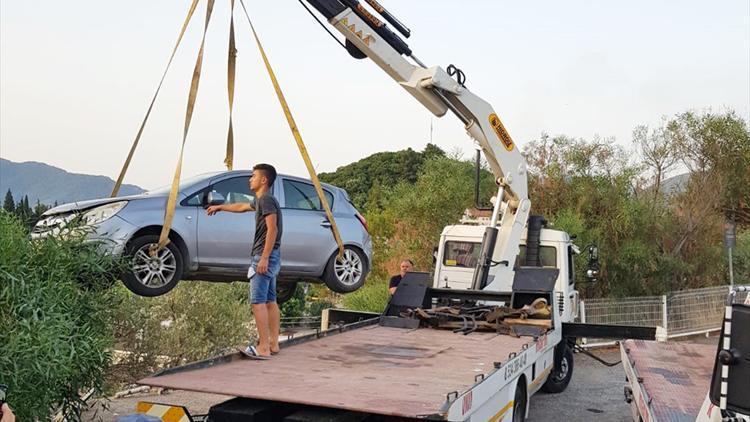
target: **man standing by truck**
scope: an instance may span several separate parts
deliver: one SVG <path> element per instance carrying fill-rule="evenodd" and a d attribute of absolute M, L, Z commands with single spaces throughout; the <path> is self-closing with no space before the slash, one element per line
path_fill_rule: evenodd
<path fill-rule="evenodd" d="M 249 345 L 243 352 L 250 357 L 265 358 L 279 351 L 280 312 L 276 300 L 276 278 L 281 268 L 280 253 L 280 245 L 283 229 L 282 217 L 278 201 L 270 192 L 276 177 L 276 169 L 268 164 L 259 164 L 253 167 L 253 173 L 249 181 L 250 187 L 256 194 L 256 207 L 246 203 L 226 204 L 207 207 L 207 214 L 212 215 L 219 211 L 239 212 L 256 211 L 256 221 L 255 234 L 251 254 L 251 266 L 248 272 L 251 285 L 251 302 L 259 337 L 257 346 Z"/>

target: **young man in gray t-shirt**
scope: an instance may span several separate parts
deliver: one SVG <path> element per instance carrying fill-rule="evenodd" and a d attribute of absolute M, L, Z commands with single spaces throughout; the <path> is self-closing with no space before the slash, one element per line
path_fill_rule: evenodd
<path fill-rule="evenodd" d="M 253 173 L 249 181 L 250 187 L 256 194 L 255 206 L 246 203 L 226 204 L 207 207 L 208 216 L 220 211 L 239 212 L 256 211 L 256 221 L 255 234 L 251 254 L 251 270 L 249 271 L 251 287 L 251 302 L 259 337 L 257 346 L 250 345 L 243 351 L 247 356 L 263 358 L 279 352 L 280 311 L 276 301 L 276 278 L 280 270 L 280 245 L 283 229 L 283 222 L 279 204 L 270 191 L 276 178 L 276 171 L 273 166 L 266 164 L 258 164 L 253 169 Z"/>

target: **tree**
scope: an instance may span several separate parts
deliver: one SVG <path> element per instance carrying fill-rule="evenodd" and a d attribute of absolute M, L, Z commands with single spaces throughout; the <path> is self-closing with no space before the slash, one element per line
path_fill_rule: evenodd
<path fill-rule="evenodd" d="M 705 192 L 711 190 L 720 192 L 720 196 L 714 207 L 728 218 L 742 217 L 742 210 L 747 210 L 750 203 L 750 134 L 746 122 L 733 111 L 717 114 L 708 111 L 700 114 L 691 111 L 680 114 L 668 122 L 667 127 L 668 134 L 678 149 L 681 160 L 690 171 L 691 178 L 690 182 L 700 185 L 698 190 Z M 750 217 L 745 223 L 750 223 Z"/>
<path fill-rule="evenodd" d="M 633 141 L 640 154 L 643 164 L 653 172 L 653 181 L 652 185 L 654 199 L 660 195 L 661 184 L 666 174 L 671 170 L 679 163 L 680 158 L 675 144 L 674 137 L 670 136 L 665 123 L 660 127 L 655 129 L 651 129 L 646 125 L 639 125 L 633 131 Z"/>
<path fill-rule="evenodd" d="M 384 188 L 391 188 L 402 182 L 406 182 L 412 184 L 416 182 L 419 172 L 426 161 L 432 158 L 445 156 L 444 152 L 438 147 L 429 143 L 422 152 L 415 151 L 410 148 L 401 151 L 377 153 L 345 166 L 340 167 L 335 172 L 319 174 L 321 181 L 339 186 L 347 191 L 355 206 L 360 210 L 367 211 L 368 195 L 374 185 L 379 185 Z"/>
<path fill-rule="evenodd" d="M 3 208 L 7 212 L 12 214 L 15 213 L 15 202 L 12 195 L 11 190 L 9 189 L 6 194 L 5 196 Z"/>

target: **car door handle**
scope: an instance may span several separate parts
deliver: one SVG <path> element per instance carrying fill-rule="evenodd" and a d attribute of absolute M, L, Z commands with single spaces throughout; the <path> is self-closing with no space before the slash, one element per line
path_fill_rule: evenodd
<path fill-rule="evenodd" d="M 332 224 L 328 221 L 325 220 L 320 223 L 321 226 L 327 228 L 331 228 L 332 226 Z"/>
<path fill-rule="evenodd" d="M 184 217 L 188 220 L 192 220 L 192 216 L 188 216 L 190 215 Z"/>

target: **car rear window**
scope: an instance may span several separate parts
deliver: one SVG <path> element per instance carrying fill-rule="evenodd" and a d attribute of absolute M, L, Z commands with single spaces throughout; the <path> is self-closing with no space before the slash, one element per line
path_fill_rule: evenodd
<path fill-rule="evenodd" d="M 288 179 L 284 179 L 283 184 L 285 204 L 285 208 L 322 211 L 323 209 L 316 191 L 313 185 L 308 183 Z M 333 206 L 333 195 L 328 191 L 324 189 L 324 193 L 331 209 Z"/>

